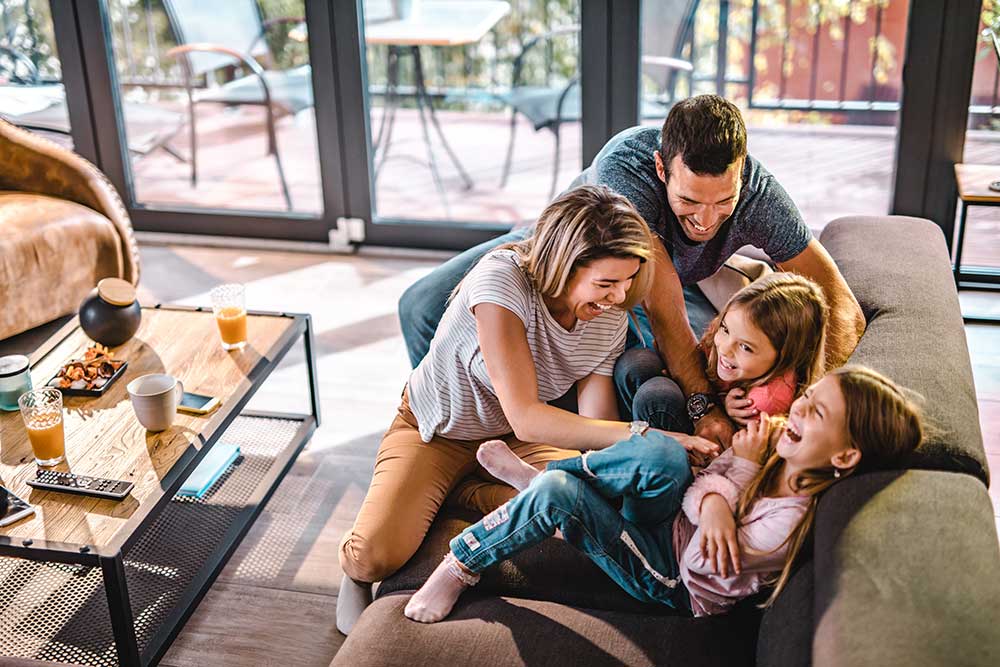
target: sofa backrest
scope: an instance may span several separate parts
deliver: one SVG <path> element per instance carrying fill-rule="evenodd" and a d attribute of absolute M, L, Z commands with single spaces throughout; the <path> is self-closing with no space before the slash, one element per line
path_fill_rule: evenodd
<path fill-rule="evenodd" d="M 865 334 L 849 361 L 871 367 L 923 396 L 923 410 L 934 430 L 907 467 L 949 470 L 973 474 L 988 485 L 988 471 L 980 426 L 973 377 L 961 312 L 944 237 L 939 227 L 929 220 L 902 216 L 844 217 L 829 223 L 819 239 L 834 258 L 861 305 L 868 323 Z"/>

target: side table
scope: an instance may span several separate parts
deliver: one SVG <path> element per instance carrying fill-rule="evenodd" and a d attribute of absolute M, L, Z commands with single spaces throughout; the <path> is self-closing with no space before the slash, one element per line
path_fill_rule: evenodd
<path fill-rule="evenodd" d="M 957 289 L 961 290 L 961 275 L 962 255 L 967 225 L 967 217 L 968 209 L 973 206 L 988 207 L 1000 207 L 1000 192 L 989 189 L 990 183 L 1000 179 L 1000 166 L 956 163 L 954 168 L 961 208 L 954 258 L 954 277 Z M 963 316 L 963 320 L 968 323 L 991 324 L 1000 324 L 1000 318 L 986 317 Z"/>

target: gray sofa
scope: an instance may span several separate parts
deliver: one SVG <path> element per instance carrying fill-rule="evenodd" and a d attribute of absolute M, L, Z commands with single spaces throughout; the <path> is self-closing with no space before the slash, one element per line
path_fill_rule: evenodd
<path fill-rule="evenodd" d="M 943 236 L 938 227 L 923 219 L 884 216 L 843 218 L 828 225 L 821 237 L 863 306 L 869 327 L 851 360 L 877 369 L 926 397 L 925 411 L 938 430 L 902 471 L 855 476 L 835 486 L 820 502 L 811 544 L 804 549 L 793 578 L 774 606 L 762 612 L 749 600 L 725 616 L 695 619 L 630 599 L 584 557 L 560 540 L 550 540 L 486 573 L 480 585 L 464 596 L 447 622 L 422 626 L 403 617 L 401 608 L 445 553 L 449 538 L 477 518 L 449 508 L 442 512 L 418 553 L 396 575 L 385 581 L 334 660 L 333 666 L 420 665 L 685 665 L 1000 665 L 1000 554 L 993 511 L 987 492 L 988 474 L 965 335 Z"/>

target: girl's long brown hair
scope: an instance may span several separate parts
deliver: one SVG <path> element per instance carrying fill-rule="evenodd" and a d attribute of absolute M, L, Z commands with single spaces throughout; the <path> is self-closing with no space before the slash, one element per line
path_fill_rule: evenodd
<path fill-rule="evenodd" d="M 924 433 L 920 409 L 894 382 L 877 372 L 862 366 L 852 365 L 829 372 L 838 380 L 845 402 L 845 437 L 850 445 L 861 452 L 861 462 L 854 468 L 841 471 L 839 478 L 835 476 L 835 468 L 831 466 L 806 471 L 792 481 L 794 493 L 811 497 L 808 508 L 799 523 L 776 550 L 789 545 L 784 567 L 774 581 L 774 590 L 762 606 L 770 606 L 777 598 L 790 578 L 795 560 L 812 527 L 820 495 L 836 482 L 859 471 L 868 472 L 896 468 L 905 462 L 906 457 L 917 448 L 923 439 Z M 744 491 L 737 505 L 736 520 L 737 524 L 747 515 L 752 505 L 777 484 L 783 469 L 783 460 L 775 451 L 775 444 L 783 429 L 784 419 L 776 419 L 771 427 L 768 451 L 761 469 Z"/>
<path fill-rule="evenodd" d="M 732 309 L 742 308 L 752 324 L 765 334 L 778 354 L 770 370 L 762 376 L 742 384 L 743 388 L 761 385 L 792 370 L 797 384 L 796 396 L 802 388 L 819 380 L 824 371 L 827 324 L 829 320 L 829 309 L 821 288 L 812 280 L 793 273 L 775 272 L 755 281 L 734 294 L 709 326 L 701 340 L 700 347 L 706 359 L 706 368 L 709 379 L 716 387 L 721 383 L 717 375 L 718 354 L 713 340 L 726 314 Z"/>

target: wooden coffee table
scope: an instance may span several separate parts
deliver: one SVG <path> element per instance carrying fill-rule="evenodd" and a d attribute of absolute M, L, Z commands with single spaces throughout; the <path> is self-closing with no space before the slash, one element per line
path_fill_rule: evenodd
<path fill-rule="evenodd" d="M 36 507 L 36 516 L 0 529 L 0 654 L 97 666 L 155 664 L 160 659 L 318 425 L 320 416 L 310 316 L 299 314 L 249 312 L 247 346 L 243 351 L 223 352 L 211 309 L 156 306 L 144 309 L 141 328 L 133 339 L 113 351 L 129 363 L 124 375 L 99 398 L 64 398 L 67 463 L 55 468 L 92 476 L 129 480 L 136 486 L 122 502 L 37 490 L 26 484 L 37 472 L 20 414 L 0 412 L 0 483 Z M 222 406 L 209 416 L 194 416 L 178 413 L 171 428 L 161 433 L 148 433 L 135 418 L 125 387 L 134 377 L 160 371 L 182 379 L 186 390 L 220 397 Z M 311 414 L 250 412 L 243 407 L 298 341 L 303 343 Z M 35 387 L 43 386 L 67 359 L 79 357 L 90 342 L 73 319 L 32 355 L 32 377 Z M 241 457 L 200 500 L 175 496 L 177 489 L 219 438 L 241 447 Z"/>

